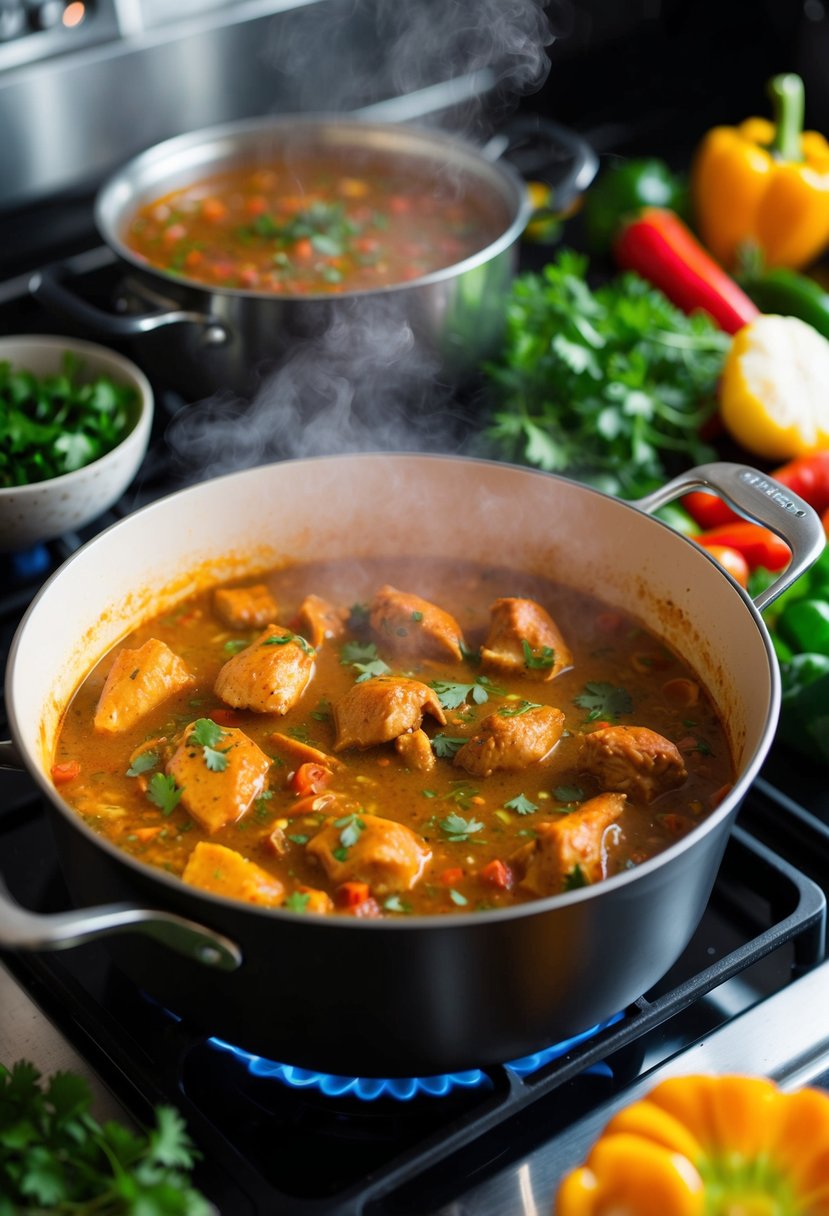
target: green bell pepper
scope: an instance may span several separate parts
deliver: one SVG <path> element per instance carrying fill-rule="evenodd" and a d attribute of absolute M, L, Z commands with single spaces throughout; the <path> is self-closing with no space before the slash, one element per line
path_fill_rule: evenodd
<path fill-rule="evenodd" d="M 810 597 L 793 601 L 787 605 L 777 621 L 777 631 L 784 641 L 788 643 L 795 652 L 803 652 L 829 656 L 829 601 Z"/>
<path fill-rule="evenodd" d="M 647 206 L 672 209 L 682 215 L 687 213 L 687 186 L 664 161 L 654 158 L 616 161 L 604 168 L 595 184 L 588 190 L 584 201 L 583 214 L 586 238 L 591 252 L 607 253 L 622 222 L 632 214 Z"/>
<path fill-rule="evenodd" d="M 806 653 L 796 656 L 780 667 L 783 688 L 778 737 L 794 750 L 824 764 L 829 763 L 829 655 Z"/>

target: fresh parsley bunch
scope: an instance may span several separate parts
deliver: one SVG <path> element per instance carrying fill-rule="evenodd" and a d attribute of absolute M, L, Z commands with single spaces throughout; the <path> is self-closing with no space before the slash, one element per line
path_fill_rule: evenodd
<path fill-rule="evenodd" d="M 187 1176 L 197 1157 L 179 1113 L 170 1107 L 160 1106 L 155 1111 L 156 1124 L 145 1134 L 136 1134 L 114 1121 L 100 1126 L 90 1114 L 91 1095 L 85 1079 L 72 1073 L 56 1073 L 46 1082 L 32 1064 L 21 1060 L 8 1069 L 0 1065 L 0 1216 L 37 1213 L 41 1216 L 195 1216 L 208 1216 L 215 1209 L 190 1185 Z"/>
<path fill-rule="evenodd" d="M 499 357 L 484 367 L 493 395 L 493 409 L 483 436 L 498 457 L 567 475 L 624 497 L 640 496 L 666 481 L 666 472 L 712 459 L 712 450 L 700 437 L 700 429 L 716 409 L 715 388 L 730 340 L 702 312 L 688 317 L 672 305 L 663 294 L 633 273 L 624 273 L 594 290 L 587 282 L 588 259 L 567 249 L 541 271 L 516 277 L 508 303 L 505 340 Z"/>

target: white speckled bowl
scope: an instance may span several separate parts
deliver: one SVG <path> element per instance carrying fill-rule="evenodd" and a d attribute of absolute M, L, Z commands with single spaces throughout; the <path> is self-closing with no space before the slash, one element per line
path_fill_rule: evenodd
<path fill-rule="evenodd" d="M 83 373 L 91 378 L 104 375 L 120 383 L 134 386 L 138 395 L 134 424 L 122 442 L 101 458 L 77 470 L 46 481 L 0 489 L 0 551 L 18 551 L 83 526 L 108 509 L 121 495 L 135 476 L 148 446 L 154 409 L 153 393 L 148 380 L 136 365 L 121 355 L 103 346 L 69 337 L 48 335 L 28 335 L 0 338 L 0 361 L 9 361 L 15 369 L 28 370 L 39 376 L 61 371 L 65 352 L 71 351 L 83 361 Z"/>

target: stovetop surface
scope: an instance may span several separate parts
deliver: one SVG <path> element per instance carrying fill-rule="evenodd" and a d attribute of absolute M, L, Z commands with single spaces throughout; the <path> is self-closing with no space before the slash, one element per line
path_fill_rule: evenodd
<path fill-rule="evenodd" d="M 745 801 L 705 915 L 683 956 L 659 985 L 609 1025 L 527 1072 L 508 1065 L 483 1071 L 478 1086 L 460 1084 L 447 1096 L 421 1092 L 408 1102 L 386 1096 L 362 1101 L 349 1089 L 331 1096 L 310 1085 L 290 1090 L 270 1066 L 217 1046 L 136 991 L 120 973 L 105 944 L 89 945 L 58 954 L 0 954 L 0 960 L 132 1117 L 143 1123 L 160 1101 L 178 1106 L 203 1155 L 194 1180 L 223 1213 L 311 1216 L 375 1216 L 549 1211 L 557 1179 L 580 1155 L 617 1105 L 629 1100 L 662 1071 L 710 1067 L 765 1071 L 793 1084 L 805 1077 L 825 1084 L 829 1047 L 817 1013 L 829 981 L 825 953 L 825 893 L 829 886 L 829 791 L 823 772 L 775 747 Z M 28 553 L 0 559 L 0 656 L 4 663 L 18 622 L 43 581 L 86 540 L 120 517 L 197 475 L 171 453 L 166 434 L 179 413 L 193 408 L 156 385 L 159 402 L 150 449 L 135 483 L 117 506 L 89 527 Z M 0 774 L 0 872 L 20 904 L 42 913 L 69 907 L 45 809 L 27 775 Z M 0 286 L 0 313 L 10 332 L 70 332 L 30 301 L 23 278 Z M 92 297 L 112 292 L 113 261 L 108 251 L 94 246 L 78 255 L 83 284 Z M 5 713 L 0 711 L 0 736 L 8 735 Z"/>

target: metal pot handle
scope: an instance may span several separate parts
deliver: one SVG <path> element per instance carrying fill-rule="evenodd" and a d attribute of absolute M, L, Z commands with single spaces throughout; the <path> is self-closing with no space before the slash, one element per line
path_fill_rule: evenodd
<path fill-rule="evenodd" d="M 0 875 L 0 946 L 6 949 L 53 950 L 74 947 L 99 937 L 121 932 L 138 931 L 153 937 L 164 945 L 210 968 L 225 971 L 237 970 L 242 961 L 242 953 L 238 946 L 228 938 L 193 921 L 165 911 L 143 909 L 127 904 L 114 904 L 47 915 L 34 913 L 24 909 L 13 899 Z M 0 769 L 26 770 L 14 742 L 3 739 L 0 743 Z"/>
<path fill-rule="evenodd" d="M 542 117 L 528 114 L 515 116 L 481 148 L 481 153 L 486 159 L 495 160 L 504 156 L 524 178 L 541 180 L 551 187 L 553 194 L 552 205 L 557 212 L 564 211 L 572 201 L 587 189 L 595 177 L 599 167 L 599 159 L 591 145 L 572 129 Z"/>
<path fill-rule="evenodd" d="M 80 323 L 98 334 L 115 339 L 132 338 L 172 324 L 190 323 L 202 328 L 204 345 L 212 346 L 224 344 L 228 338 L 227 330 L 220 320 L 212 315 L 183 309 L 165 308 L 150 312 L 117 314 L 98 307 L 75 293 L 64 284 L 71 273 L 71 264 L 63 263 L 45 267 L 32 274 L 29 280 L 29 292 L 49 309 Z"/>
<path fill-rule="evenodd" d="M 54 950 L 73 947 L 100 937 L 127 931 L 138 931 L 153 937 L 164 945 L 210 968 L 225 971 L 237 970 L 242 961 L 242 954 L 237 945 L 227 938 L 185 918 L 169 913 L 144 909 L 127 904 L 111 904 L 80 910 L 44 915 L 27 911 L 14 901 L 0 877 L 0 942 L 5 949 Z"/>
<path fill-rule="evenodd" d="M 692 490 L 702 490 L 715 494 L 743 516 L 772 530 L 786 542 L 792 551 L 792 558 L 785 570 L 770 586 L 754 598 L 755 607 L 762 612 L 807 569 L 815 562 L 825 546 L 826 538 L 820 518 L 805 501 L 771 477 L 748 466 L 729 462 L 716 462 L 694 468 L 676 477 L 654 492 L 629 504 L 648 514 Z"/>

